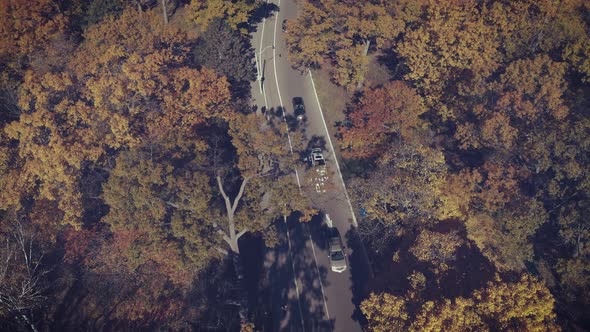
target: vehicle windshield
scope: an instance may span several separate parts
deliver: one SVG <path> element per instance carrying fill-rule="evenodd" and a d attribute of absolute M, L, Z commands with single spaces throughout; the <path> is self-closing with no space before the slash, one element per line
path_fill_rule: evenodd
<path fill-rule="evenodd" d="M 342 251 L 331 252 L 331 258 L 333 261 L 337 261 L 342 260 L 344 259 L 344 255 L 343 255 Z"/>

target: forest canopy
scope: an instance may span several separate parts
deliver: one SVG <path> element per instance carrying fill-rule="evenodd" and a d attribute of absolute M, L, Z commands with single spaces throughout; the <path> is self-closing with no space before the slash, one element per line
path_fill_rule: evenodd
<path fill-rule="evenodd" d="M 244 34 L 251 12 L 260 4 L 254 1 L 234 1 L 228 6 L 222 1 L 193 1 L 184 7 L 180 1 L 31 1 L 1 0 L 0 52 L 2 112 L 0 118 L 0 239 L 7 245 L 0 268 L 0 329 L 144 329 L 156 326 L 174 331 L 217 320 L 219 327 L 239 326 L 246 320 L 242 295 L 231 294 L 233 280 L 243 280 L 238 239 L 248 232 L 272 242 L 275 218 L 296 210 L 312 210 L 306 197 L 281 193 L 276 183 L 287 184 L 294 164 L 281 127 L 250 112 L 248 87 L 255 74 L 250 41 Z M 282 211 L 264 206 L 260 198 L 265 192 L 270 200 L 282 202 Z M 217 61 L 206 54 L 222 54 L 225 61 Z M 226 302 L 239 303 L 228 315 Z M 28 285 L 27 292 L 22 294 L 18 285 Z"/>
<path fill-rule="evenodd" d="M 588 76 L 590 26 L 588 2 L 580 0 L 504 1 L 352 1 L 322 0 L 303 2 L 298 17 L 288 22 L 287 42 L 293 66 L 316 69 L 319 75 L 329 75 L 333 84 L 348 92 L 349 100 L 338 134 L 345 165 L 349 165 L 351 196 L 365 214 L 360 230 L 374 265 L 381 273 L 370 287 L 374 293 L 361 306 L 371 329 L 379 331 L 436 330 L 555 330 L 557 321 L 565 330 L 587 327 L 590 266 L 588 220 L 582 216 L 589 203 L 589 114 L 590 106 Z M 527 301 L 509 300 L 515 307 L 499 311 L 496 317 L 481 294 L 510 288 L 526 279 L 545 290 L 535 293 L 546 308 L 537 308 Z M 545 317 L 512 318 L 517 310 L 529 310 Z M 388 80 L 373 80 L 380 70 L 389 70 Z"/>
<path fill-rule="evenodd" d="M 318 211 L 304 191 L 298 189 L 291 176 L 303 152 L 300 133 L 292 133 L 294 152 L 289 150 L 284 125 L 278 117 L 262 117 L 250 107 L 250 82 L 256 78 L 250 35 L 265 3 L 254 0 L 29 0 L 0 0 L 0 243 L 0 329 L 87 330 L 184 330 L 214 322 L 219 330 L 235 328 L 247 321 L 242 285 L 241 238 L 253 236 L 269 248 L 280 241 L 275 222 L 294 213 L 306 222 Z M 342 170 L 374 274 L 367 284 L 367 295 L 354 300 L 370 331 L 549 331 L 590 329 L 590 302 L 590 2 L 583 0 L 297 0 L 298 15 L 284 23 L 284 37 L 292 67 L 322 77 L 347 100 L 345 107 L 332 111 Z"/>

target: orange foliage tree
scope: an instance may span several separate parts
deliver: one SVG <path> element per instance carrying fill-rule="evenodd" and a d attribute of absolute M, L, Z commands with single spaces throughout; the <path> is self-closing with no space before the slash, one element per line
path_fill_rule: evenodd
<path fill-rule="evenodd" d="M 177 134 L 191 135 L 193 127 L 211 117 L 231 118 L 229 85 L 226 80 L 207 69 L 196 70 L 187 66 L 186 37 L 175 29 L 162 23 L 157 12 L 141 12 L 129 9 L 117 19 L 111 17 L 86 30 L 84 42 L 73 56 L 66 71 L 57 73 L 49 72 L 41 74 L 29 71 L 25 75 L 25 81 L 21 89 L 20 103 L 23 113 L 18 121 L 8 125 L 5 130 L 9 137 L 19 141 L 19 156 L 26 161 L 23 168 L 30 178 L 41 182 L 38 196 L 57 201 L 60 209 L 64 212 L 64 222 L 79 227 L 81 220 L 81 195 L 77 188 L 82 165 L 86 162 L 102 162 L 108 150 L 136 146 L 144 140 L 168 136 L 173 129 Z"/>
<path fill-rule="evenodd" d="M 426 123 L 419 118 L 426 110 L 423 100 L 414 89 L 400 81 L 395 81 L 375 89 L 368 89 L 348 114 L 349 126 L 342 128 L 341 146 L 346 157 L 353 158 L 362 158 L 373 157 L 379 154 L 390 137 L 395 136 L 405 140 L 412 140 L 416 134 L 426 128 Z"/>

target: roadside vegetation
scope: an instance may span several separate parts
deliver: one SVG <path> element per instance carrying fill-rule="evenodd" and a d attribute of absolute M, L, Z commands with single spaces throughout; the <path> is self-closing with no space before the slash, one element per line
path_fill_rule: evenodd
<path fill-rule="evenodd" d="M 254 330 L 265 322 L 250 309 L 244 286 L 244 238 L 259 246 L 274 246 L 278 240 L 276 221 L 297 211 L 304 222 L 317 212 L 309 198 L 294 187 L 292 172 L 303 149 L 299 133 L 293 132 L 294 157 L 287 148 L 283 122 L 276 116 L 260 117 L 248 106 L 250 82 L 255 75 L 249 36 L 265 2 L 252 0 L 0 0 L 0 330 Z M 300 16 L 286 24 L 289 59 L 296 68 L 321 71 L 320 81 L 331 80 L 331 90 L 318 95 L 337 95 L 343 106 L 328 105 L 343 163 L 361 234 L 375 273 L 360 307 L 367 320 L 366 329 L 377 331 L 543 331 L 590 329 L 590 198 L 590 7 L 585 0 L 444 0 L 300 0 Z"/>
<path fill-rule="evenodd" d="M 590 259 L 589 187 L 590 101 L 590 23 L 588 2 L 579 0 L 507 1 L 377 1 L 302 0 L 300 16 L 287 23 L 289 58 L 294 66 L 322 71 L 352 100 L 341 110 L 347 118 L 336 125 L 350 193 L 360 217 L 359 230 L 368 249 L 376 276 L 370 283 L 371 294 L 360 306 L 372 331 L 442 331 L 495 330 L 545 331 L 589 329 Z M 390 70 L 390 80 L 383 83 L 383 75 L 367 72 L 375 60 Z"/>
<path fill-rule="evenodd" d="M 0 2 L 0 56 L 1 78 L 0 149 L 0 330 L 235 330 L 252 328 L 244 286 L 240 247 L 243 234 L 272 244 L 276 236 L 272 223 L 277 217 L 311 209 L 306 198 L 277 184 L 290 182 L 295 162 L 286 145 L 285 133 L 275 118 L 265 120 L 249 108 L 249 83 L 255 71 L 247 30 L 261 2 L 208 0 L 181 1 L 167 0 L 18 1 L 4 0 Z"/>

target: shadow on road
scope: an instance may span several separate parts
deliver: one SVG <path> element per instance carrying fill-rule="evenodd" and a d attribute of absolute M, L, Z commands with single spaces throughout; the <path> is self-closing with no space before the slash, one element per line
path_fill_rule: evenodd
<path fill-rule="evenodd" d="M 274 13 L 279 11 L 279 8 L 276 4 L 267 2 L 263 2 L 249 17 L 248 24 L 248 31 L 250 34 L 256 31 L 257 25 L 264 19 L 268 19 L 275 14 Z"/>
<path fill-rule="evenodd" d="M 349 267 L 351 275 L 351 280 L 352 284 L 351 289 L 353 296 L 352 302 L 355 306 L 355 310 L 351 318 L 359 322 L 362 326 L 366 326 L 366 319 L 360 310 L 361 301 L 366 298 L 368 290 L 367 286 L 371 278 L 371 271 L 368 259 L 360 237 L 355 228 L 351 225 L 348 231 L 343 235 L 343 239 Z M 310 231 L 313 235 L 312 237 L 317 248 L 323 250 L 327 250 L 326 234 L 327 230 L 327 225 L 322 221 L 324 216 L 316 216 L 308 225 Z"/>
<path fill-rule="evenodd" d="M 360 310 L 360 304 L 367 296 L 369 282 L 371 278 L 371 270 L 366 252 L 360 236 L 355 228 L 351 226 L 345 236 L 349 254 L 348 258 L 349 258 L 352 282 L 353 303 L 355 304 L 355 311 L 352 318 L 357 321 L 364 327 L 367 323 L 366 319 Z"/>
<path fill-rule="evenodd" d="M 322 298 L 322 294 L 319 282 L 320 278 L 326 286 L 328 270 L 324 267 L 319 267 L 319 275 L 310 251 L 306 250 L 307 234 L 302 224 L 294 216 L 289 218 L 287 224 L 281 221 L 276 222 L 279 240 L 277 246 L 273 248 L 266 248 L 262 239 L 256 236 L 245 236 L 240 244 L 245 275 L 245 284 L 247 289 L 250 319 L 263 331 L 303 331 L 302 322 L 305 326 L 305 331 L 333 331 L 334 320 L 328 321 L 325 316 Z M 300 294 L 300 301 L 298 301 L 293 276 L 297 277 Z M 289 245 L 287 239 L 287 226 L 290 232 L 292 257 L 289 254 Z"/>
<path fill-rule="evenodd" d="M 334 323 L 333 319 L 328 320 L 325 312 L 323 295 L 321 287 L 329 286 L 327 278 L 329 271 L 323 266 L 317 266 L 311 250 L 308 246 L 309 233 L 307 229 L 307 224 L 300 223 L 296 215 L 292 215 L 288 220 L 288 224 L 291 240 L 293 259 L 296 277 L 301 284 L 300 287 L 302 291 L 300 299 L 304 318 L 305 331 L 333 331 Z M 320 279 L 322 284 L 320 286 Z"/>

